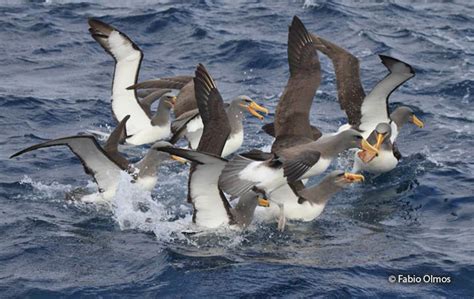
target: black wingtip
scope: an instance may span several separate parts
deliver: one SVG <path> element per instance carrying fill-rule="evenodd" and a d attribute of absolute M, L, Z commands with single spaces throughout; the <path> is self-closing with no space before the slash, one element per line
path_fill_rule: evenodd
<path fill-rule="evenodd" d="M 274 123 L 268 123 L 264 125 L 261 128 L 265 133 L 273 137 L 275 137 L 275 132 Z"/>
<path fill-rule="evenodd" d="M 110 29 L 115 29 L 112 26 L 96 18 L 90 17 L 92 18 L 88 18 L 88 23 L 91 28 L 104 27 L 106 27 Z"/>
<path fill-rule="evenodd" d="M 398 59 L 385 55 L 380 54 L 378 55 L 381 60 L 382 64 L 384 64 L 390 72 L 400 72 L 409 73 L 414 75 L 416 73 L 415 72 L 411 65 Z M 397 66 L 403 66 L 403 67 L 397 70 L 394 68 Z"/>
<path fill-rule="evenodd" d="M 35 148 L 33 147 L 35 146 L 30 146 L 32 147 L 29 147 L 20 151 L 17 152 L 11 155 L 9 158 L 10 159 L 17 157 Z"/>
<path fill-rule="evenodd" d="M 21 150 L 20 152 L 18 152 L 14 154 L 13 154 L 8 158 L 11 159 L 20 155 L 21 154 Z"/>
<path fill-rule="evenodd" d="M 296 16 L 293 16 L 292 22 L 291 26 L 297 25 L 301 26 L 305 27 L 304 26 L 301 20 L 298 16 L 294 15 Z"/>
<path fill-rule="evenodd" d="M 293 20 L 289 28 L 288 37 L 288 60 L 290 69 L 290 73 L 293 73 L 297 68 L 306 67 L 308 66 L 301 65 L 301 60 L 305 50 L 309 49 L 305 47 L 310 47 L 314 43 L 311 36 L 302 22 L 297 16 L 294 16 Z M 316 52 L 314 48 L 314 53 L 316 56 Z"/>

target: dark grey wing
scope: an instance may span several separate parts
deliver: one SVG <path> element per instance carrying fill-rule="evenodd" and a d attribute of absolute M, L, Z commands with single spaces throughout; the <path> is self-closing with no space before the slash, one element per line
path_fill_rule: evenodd
<path fill-rule="evenodd" d="M 273 137 L 275 137 L 275 132 L 274 123 L 268 123 L 264 125 L 261 128 L 265 133 Z"/>
<path fill-rule="evenodd" d="M 393 153 L 395 158 L 398 160 L 399 160 L 403 157 L 401 153 L 398 148 L 397 144 L 394 142 L 392 146 Z"/>
<path fill-rule="evenodd" d="M 136 93 L 138 98 L 140 98 L 140 100 L 146 97 L 156 91 L 160 89 L 140 89 L 142 90 L 137 90 Z"/>
<path fill-rule="evenodd" d="M 117 164 L 123 169 L 128 169 L 129 163 L 127 159 L 118 151 L 118 146 L 123 143 L 127 137 L 126 128 L 126 123 L 129 119 L 131 115 L 127 115 L 118 125 L 110 135 L 106 142 L 104 146 L 104 150 L 113 161 Z"/>
<path fill-rule="evenodd" d="M 120 176 L 120 172 L 124 169 L 114 162 L 100 146 L 93 136 L 72 136 L 49 141 L 29 147 L 12 155 L 10 158 L 15 157 L 27 152 L 42 148 L 61 145 L 68 146 L 73 153 L 78 157 L 84 167 L 86 173 L 94 177 L 100 192 L 105 192 L 111 190 L 115 190 Z"/>
<path fill-rule="evenodd" d="M 174 109 L 175 116 L 177 117 L 186 112 L 197 108 L 194 91 L 194 84 L 193 77 L 189 76 L 175 76 L 177 77 L 163 78 L 154 80 L 150 80 L 138 83 L 128 87 L 127 89 L 152 89 L 161 88 L 176 89 L 180 90 L 176 98 L 176 103 Z"/>
<path fill-rule="evenodd" d="M 203 65 L 199 64 L 196 70 L 196 74 L 194 81 L 196 100 L 201 118 L 204 126 L 202 135 L 197 149 L 200 151 L 217 155 L 221 155 L 221 154 L 231 130 L 229 122 L 222 98 L 212 78 Z"/>
<path fill-rule="evenodd" d="M 261 127 L 264 132 L 269 135 L 273 137 L 275 137 L 275 132 L 274 123 L 269 123 L 267 124 L 266 124 Z M 311 126 L 312 134 L 313 137 L 312 138 L 314 142 L 322 136 L 322 132 L 317 128 L 313 126 Z"/>
<path fill-rule="evenodd" d="M 178 89 L 178 90 L 182 88 L 191 81 L 193 80 L 193 76 L 177 76 L 173 77 L 154 79 L 140 82 L 130 86 L 126 88 L 129 89 L 165 89 Z"/>
<path fill-rule="evenodd" d="M 196 109 L 197 109 L 197 106 L 195 94 L 194 80 L 191 80 L 190 82 L 186 84 L 183 88 L 181 88 L 176 98 L 176 103 L 173 110 L 176 117 L 180 116 L 184 113 L 191 110 Z"/>
<path fill-rule="evenodd" d="M 173 144 L 175 144 L 183 135 L 188 123 L 194 119 L 199 116 L 199 111 L 198 109 L 194 109 L 189 111 L 182 114 L 172 122 L 171 127 L 171 131 L 173 132 L 173 136 L 171 138 L 169 142 Z"/>
<path fill-rule="evenodd" d="M 278 153 L 288 148 L 299 145 L 308 143 L 314 141 L 312 138 L 304 137 L 305 136 L 291 135 L 284 135 L 276 138 L 272 145 L 272 147 L 271 151 L 274 153 Z"/>
<path fill-rule="evenodd" d="M 321 155 L 319 151 L 306 151 L 301 153 L 289 160 L 283 159 L 279 159 L 283 163 L 284 175 L 289 183 L 294 182 L 298 180 L 312 167 L 318 162 Z"/>
<path fill-rule="evenodd" d="M 261 150 L 254 149 L 244 153 L 240 153 L 239 155 L 248 159 L 254 160 L 257 161 L 266 161 L 272 159 L 274 156 L 274 154 L 261 151 Z"/>
<path fill-rule="evenodd" d="M 391 94 L 395 90 L 406 81 L 415 76 L 415 73 L 412 67 L 408 64 L 397 59 L 383 55 L 379 55 L 382 62 L 390 72 L 386 77 L 379 82 L 365 98 L 361 107 L 361 123 L 360 127 L 363 131 L 373 127 L 379 123 L 390 123 L 388 104 L 388 101 Z"/>
<path fill-rule="evenodd" d="M 218 156 L 197 151 L 171 147 L 156 148 L 156 149 L 174 155 L 179 156 L 194 162 L 194 167 L 190 176 L 189 185 L 188 199 L 193 205 L 193 222 L 208 227 L 216 227 L 233 221 L 233 217 L 230 205 L 225 196 L 218 187 L 218 179 L 227 162 L 227 160 Z"/>
<path fill-rule="evenodd" d="M 275 136 L 294 135 L 312 138 L 311 126 L 309 118 L 312 102 L 321 79 L 320 65 L 315 46 L 310 35 L 299 18 L 295 16 L 289 29 L 288 40 L 288 59 L 290 71 L 290 77 L 278 104 L 275 115 Z"/>
<path fill-rule="evenodd" d="M 333 64 L 335 72 L 338 97 L 339 102 L 342 110 L 344 110 L 348 118 L 348 123 L 356 128 L 359 126 L 361 117 L 361 106 L 365 97 L 365 93 L 361 82 L 360 75 L 359 60 L 349 52 L 342 48 L 312 33 L 312 38 L 315 44 L 316 48 L 330 58 Z"/>
<path fill-rule="evenodd" d="M 139 101 L 139 103 L 142 108 L 149 117 L 151 119 L 153 116 L 151 109 L 152 104 L 156 101 L 160 99 L 161 97 L 167 93 L 171 92 L 171 89 L 157 89 Z"/>

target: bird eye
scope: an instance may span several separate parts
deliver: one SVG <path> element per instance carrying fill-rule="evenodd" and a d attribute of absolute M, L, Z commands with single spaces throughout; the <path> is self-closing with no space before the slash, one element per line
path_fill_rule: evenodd
<path fill-rule="evenodd" d="M 356 135 L 356 139 L 362 139 L 363 137 L 359 135 Z"/>
<path fill-rule="evenodd" d="M 243 100 L 248 103 L 251 103 L 251 100 L 247 99 Z"/>

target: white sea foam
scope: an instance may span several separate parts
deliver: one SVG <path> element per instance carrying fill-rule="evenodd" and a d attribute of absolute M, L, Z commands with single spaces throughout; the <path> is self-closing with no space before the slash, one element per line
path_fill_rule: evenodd
<path fill-rule="evenodd" d="M 22 186 L 26 184 L 31 186 L 34 190 L 39 192 L 34 192 L 34 194 L 31 194 L 33 199 L 44 198 L 53 199 L 57 199 L 59 194 L 64 194 L 65 192 L 69 192 L 74 188 L 70 185 L 66 184 L 61 184 L 57 182 L 53 182 L 49 184 L 38 182 L 33 181 L 29 176 L 25 175 L 19 182 Z"/>

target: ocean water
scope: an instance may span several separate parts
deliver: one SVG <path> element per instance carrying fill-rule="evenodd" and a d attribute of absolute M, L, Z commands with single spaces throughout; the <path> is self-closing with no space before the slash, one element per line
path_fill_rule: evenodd
<path fill-rule="evenodd" d="M 473 106 L 474 6 L 470 1 L 449 3 L 411 2 L 284 1 L 115 1 L 85 2 L 84 1 L 1 1 L 0 9 L 0 298 L 105 297 L 352 297 L 473 297 L 474 291 L 474 112 Z M 216 232 L 189 236 L 181 232 L 191 229 L 191 207 L 186 203 L 187 167 L 167 162 L 160 167 L 160 181 L 151 195 L 137 190 L 124 178 L 112 208 L 65 201 L 65 193 L 77 187 L 95 188 L 74 155 L 64 148 L 35 151 L 15 159 L 7 159 L 11 154 L 23 148 L 48 139 L 76 134 L 91 129 L 110 130 L 115 124 L 109 107 L 113 61 L 88 34 L 87 17 L 96 17 L 114 25 L 135 40 L 145 54 L 139 79 L 192 74 L 197 63 L 204 63 L 215 79 L 224 99 L 245 93 L 273 110 L 288 78 L 286 49 L 287 31 L 293 15 L 298 15 L 310 30 L 350 50 L 361 60 L 361 76 L 367 92 L 387 73 L 376 55 L 390 55 L 412 64 L 417 75 L 391 95 L 391 107 L 403 104 L 412 107 L 427 126 L 422 130 L 408 125 L 400 134 L 398 143 L 404 158 L 394 171 L 343 191 L 332 199 L 321 217 L 310 223 L 290 222 L 285 232 L 278 232 L 275 223 L 257 221 L 245 232 L 223 229 Z M 330 61 L 321 55 L 323 78 L 312 108 L 312 122 L 326 132 L 333 131 L 346 120 L 337 101 L 333 69 Z M 260 130 L 261 122 L 248 116 L 245 125 L 245 144 L 242 150 L 267 146 L 272 140 Z M 448 276 L 451 283 L 400 284 L 388 282 L 389 275 Z M 331 168 L 348 168 L 348 157 L 341 157 Z M 132 159 L 138 159 L 147 147 L 127 151 Z"/>

